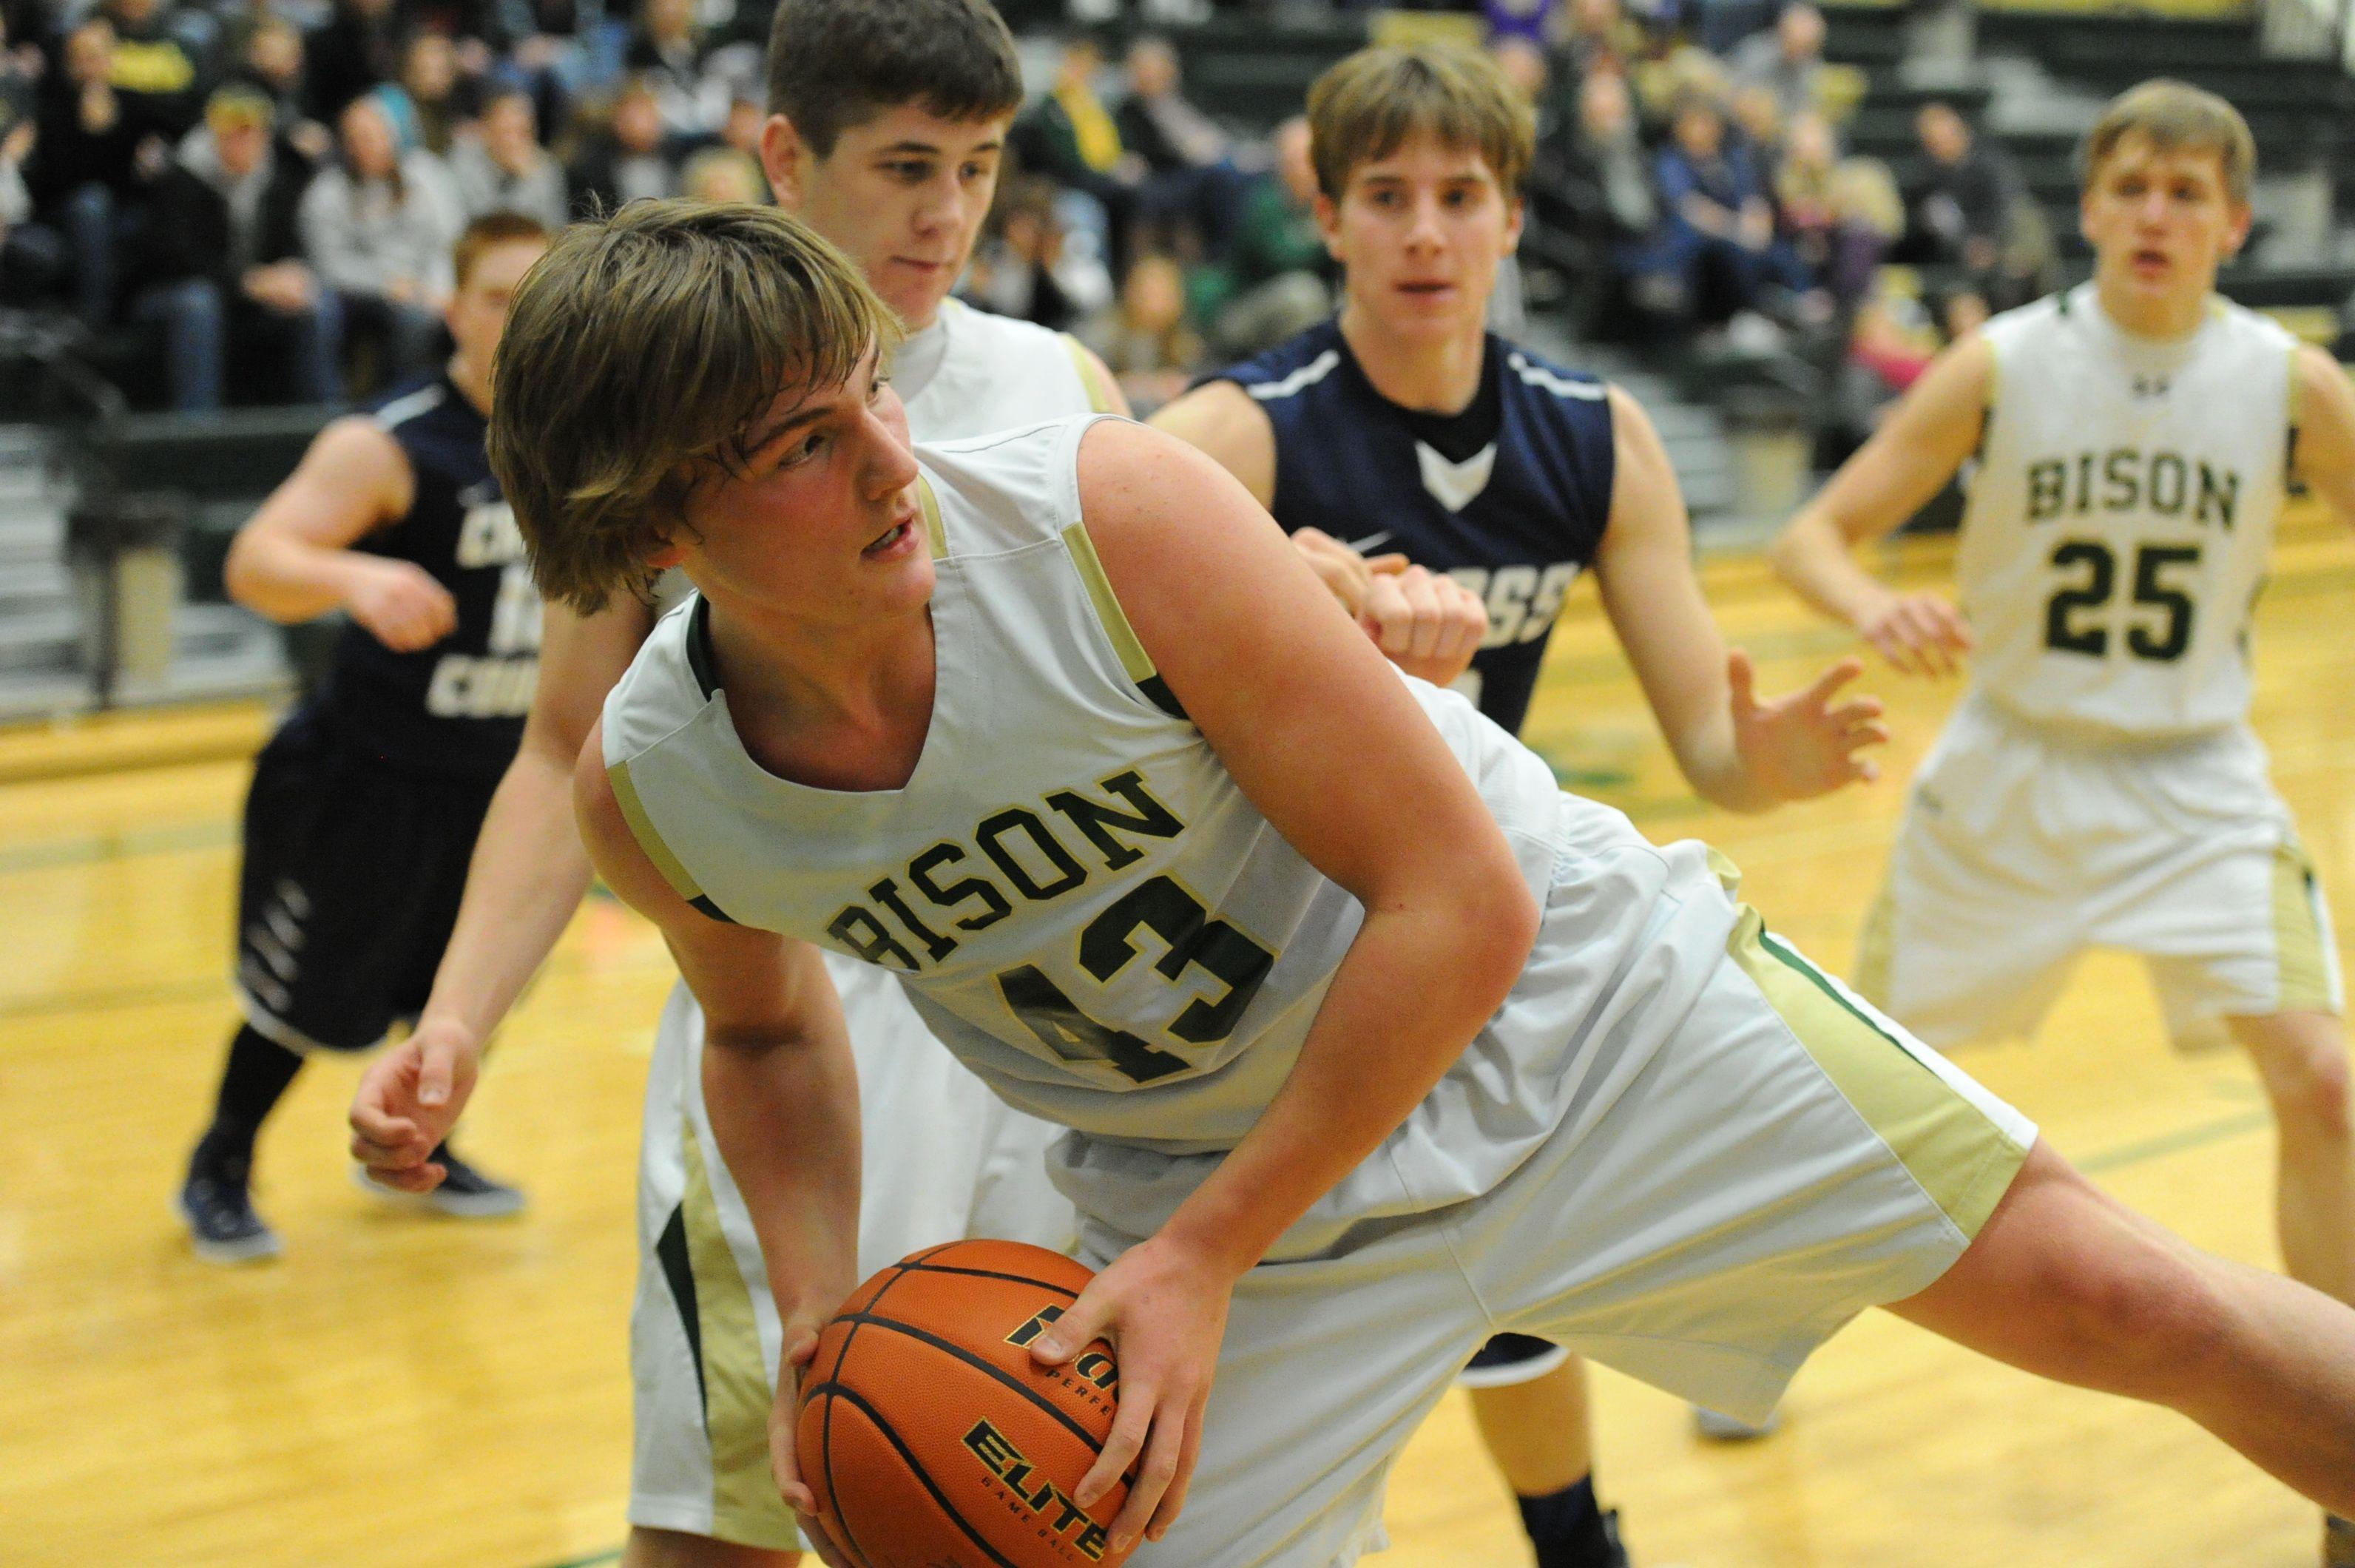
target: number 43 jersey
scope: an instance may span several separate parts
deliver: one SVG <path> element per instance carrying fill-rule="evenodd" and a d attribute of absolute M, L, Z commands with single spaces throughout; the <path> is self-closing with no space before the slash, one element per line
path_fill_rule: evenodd
<path fill-rule="evenodd" d="M 940 1040 L 1015 1107 L 1100 1137 L 1181 1156 L 1227 1149 L 1249 1129 L 1287 1074 L 1362 912 L 1354 899 L 1304 861 L 1243 795 L 1157 676 L 1114 597 L 1080 517 L 1074 465 L 1084 418 L 917 449 L 935 567 L 936 692 L 926 741 L 911 776 L 899 790 L 841 792 L 800 785 L 765 772 L 744 749 L 712 672 L 705 602 L 695 596 L 663 619 L 606 703 L 602 735 L 609 776 L 634 837 L 679 893 L 714 917 L 785 933 L 892 970 Z M 1566 806 L 1546 766 L 1451 693 L 1413 686 L 1506 831 L 1535 893 L 1549 888 Z"/>
<path fill-rule="evenodd" d="M 2294 425 L 2294 337 L 2274 323 L 2219 298 L 2196 333 L 2166 343 L 2130 336 L 2106 317 L 2091 283 L 1998 317 L 1984 329 L 1995 358 L 1989 411 L 1957 552 L 1961 600 L 1977 638 L 1976 681 L 2004 707 L 2028 719 L 2143 738 L 2194 733 L 2240 722 L 2250 702 L 2249 621 L 2273 546 Z"/>

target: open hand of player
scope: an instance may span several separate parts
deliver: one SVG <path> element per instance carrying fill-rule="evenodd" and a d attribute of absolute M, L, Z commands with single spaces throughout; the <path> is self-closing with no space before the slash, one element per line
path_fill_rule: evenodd
<path fill-rule="evenodd" d="M 345 607 L 355 621 L 394 652 L 411 652 L 430 646 L 456 629 L 457 618 L 454 598 L 428 571 L 411 561 L 362 557 L 352 561 L 355 574 L 345 598 Z"/>
<path fill-rule="evenodd" d="M 480 1050 L 462 1030 L 427 1019 L 409 1038 L 374 1061 L 362 1079 L 347 1118 L 354 1133 L 350 1151 L 378 1184 L 415 1194 L 429 1191 L 443 1179 L 446 1169 L 428 1157 L 448 1136 L 474 1087 L 479 1068 Z"/>
<path fill-rule="evenodd" d="M 1901 672 L 1940 677 L 1957 672 L 1960 658 L 1975 645 L 1969 628 L 1957 608 L 1938 596 L 1928 593 L 1891 594 L 1857 623 L 1858 632 Z"/>
<path fill-rule="evenodd" d="M 1858 698 L 1834 705 L 1838 690 L 1862 672 L 1859 658 L 1841 659 L 1800 693 L 1762 702 L 1754 692 L 1755 671 L 1748 653 L 1736 648 L 1729 654 L 1728 671 L 1736 750 L 1764 793 L 1778 802 L 1807 798 L 1880 775 L 1877 764 L 1859 752 L 1888 741 L 1888 731 L 1879 720 L 1883 709 L 1878 699 Z"/>
<path fill-rule="evenodd" d="M 1464 674 L 1487 635 L 1488 624 L 1484 601 L 1455 580 L 1407 563 L 1404 556 L 1386 555 L 1369 561 L 1369 578 L 1359 621 L 1386 656 L 1406 672 L 1441 686 Z"/>
<path fill-rule="evenodd" d="M 1232 1286 L 1232 1275 L 1157 1235 L 1132 1248 L 1095 1277 L 1057 1323 L 1029 1347 L 1037 1360 L 1060 1365 L 1099 1337 L 1112 1343 L 1119 1363 L 1119 1408 L 1097 1462 L 1074 1492 L 1072 1500 L 1088 1509 L 1124 1474 L 1135 1467 L 1125 1504 L 1108 1530 L 1114 1550 L 1122 1550 L 1141 1533 L 1158 1541 L 1175 1521 L 1183 1505 L 1199 1449 L 1201 1422 L 1224 1332 Z"/>

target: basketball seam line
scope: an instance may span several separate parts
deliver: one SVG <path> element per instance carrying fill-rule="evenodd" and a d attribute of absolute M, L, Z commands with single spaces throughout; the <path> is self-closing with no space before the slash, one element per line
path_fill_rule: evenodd
<path fill-rule="evenodd" d="M 888 1421 L 868 1401 L 851 1390 L 829 1383 L 821 1388 L 830 1401 L 839 1399 L 858 1407 L 874 1422 L 879 1432 L 903 1459 L 909 1474 L 916 1478 L 962 1531 L 1000 1568 L 1021 1568 L 990 1544 L 938 1487 L 918 1458 Z"/>
<path fill-rule="evenodd" d="M 821 1450 L 829 1499 L 837 1499 L 831 1448 L 833 1406 L 830 1400 L 822 1418 Z M 833 1388 L 861 1323 L 855 1319 L 838 1349 L 832 1371 L 821 1388 Z M 847 1518 L 843 1516 L 837 1503 L 834 1510 L 853 1553 L 862 1564 L 871 1560 L 858 1541 Z M 908 1268 L 904 1261 L 894 1266 L 900 1271 L 878 1288 L 867 1305 L 871 1307 L 905 1277 Z M 805 1391 L 801 1401 L 805 1404 L 813 1391 Z"/>
<path fill-rule="evenodd" d="M 898 1332 L 928 1344 L 982 1371 L 1052 1417 L 1090 1447 L 1100 1451 L 1103 1444 L 1050 1399 L 1026 1386 L 996 1364 L 948 1340 L 898 1319 L 862 1314 L 850 1315 L 855 1321 Z"/>
<path fill-rule="evenodd" d="M 994 1271 L 925 1264 L 919 1262 L 904 1262 L 899 1265 L 905 1272 L 929 1272 L 998 1280 L 1032 1285 L 1074 1300 L 1081 1293 L 1032 1276 L 1014 1275 Z"/>

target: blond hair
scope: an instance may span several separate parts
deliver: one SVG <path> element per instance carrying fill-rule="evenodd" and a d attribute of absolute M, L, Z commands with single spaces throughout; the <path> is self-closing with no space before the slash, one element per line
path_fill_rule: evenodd
<path fill-rule="evenodd" d="M 1332 66 L 1310 87 L 1307 102 L 1312 159 L 1319 189 L 1337 202 L 1355 167 L 1389 156 L 1412 134 L 1429 134 L 1452 149 L 1476 147 L 1504 193 L 1517 195 L 1534 152 L 1534 112 L 1489 56 L 1457 45 L 1431 44 L 1411 47 L 1377 47 L 1360 50 Z"/>
<path fill-rule="evenodd" d="M 687 465 L 702 458 L 731 463 L 750 428 L 789 389 L 830 389 L 848 379 L 871 347 L 887 352 L 900 335 L 895 320 L 850 261 L 800 219 L 774 208 L 672 200 L 634 202 L 610 217 L 569 227 L 517 287 L 495 366 L 489 455 L 528 547 L 534 575 L 545 595 L 592 613 L 616 590 L 644 592 L 655 573 L 648 560 L 681 528 Z"/>
<path fill-rule="evenodd" d="M 2243 117 L 2222 97 L 2181 81 L 2162 78 L 2145 81 L 2126 91 L 2110 102 L 2087 134 L 2078 155 L 2081 185 L 2089 190 L 2101 166 L 2126 135 L 2139 133 L 2160 153 L 2212 152 L 2221 159 L 2229 200 L 2238 205 L 2247 204 L 2257 162 L 2254 137 Z"/>

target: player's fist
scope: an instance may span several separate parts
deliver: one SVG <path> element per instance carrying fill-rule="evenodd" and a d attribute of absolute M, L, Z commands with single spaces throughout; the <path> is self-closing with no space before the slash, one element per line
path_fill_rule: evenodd
<path fill-rule="evenodd" d="M 347 1118 L 354 1133 L 350 1149 L 372 1180 L 387 1187 L 417 1194 L 432 1189 L 447 1173 L 428 1158 L 447 1138 L 474 1087 L 479 1069 L 480 1048 L 466 1031 L 428 1018 L 405 1041 L 378 1056 L 363 1077 Z"/>
<path fill-rule="evenodd" d="M 1484 602 L 1454 579 L 1431 573 L 1426 568 L 1406 564 L 1402 557 L 1391 556 L 1369 562 L 1370 574 L 1359 621 L 1386 656 L 1409 673 L 1443 686 L 1462 675 L 1486 637 L 1488 623 Z"/>
<path fill-rule="evenodd" d="M 1951 675 L 1960 667 L 1960 658 L 1975 646 L 1968 624 L 1955 606 L 1931 593 L 1889 594 L 1858 620 L 1857 629 L 1861 636 L 1902 672 L 1934 677 Z"/>
<path fill-rule="evenodd" d="M 1351 615 L 1360 614 L 1373 569 L 1367 559 L 1350 546 L 1314 528 L 1303 528 L 1291 536 L 1295 547 Z"/>
<path fill-rule="evenodd" d="M 345 607 L 353 619 L 393 652 L 412 652 L 430 646 L 456 629 L 456 604 L 450 592 L 429 572 L 413 562 L 362 557 L 354 560 L 355 576 L 346 594 Z"/>

